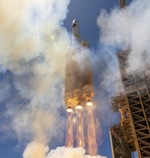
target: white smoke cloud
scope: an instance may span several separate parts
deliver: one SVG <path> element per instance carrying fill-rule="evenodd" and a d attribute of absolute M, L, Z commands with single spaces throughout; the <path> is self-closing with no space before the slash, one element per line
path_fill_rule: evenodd
<path fill-rule="evenodd" d="M 129 68 L 132 69 L 137 69 L 145 65 L 145 64 L 149 64 L 150 54 L 150 45 L 149 47 L 150 39 L 150 22 L 149 18 L 150 14 L 150 1 L 148 0 L 143 1 L 141 0 L 134 0 L 130 5 L 122 9 L 118 9 L 118 8 L 112 10 L 110 14 L 103 10 L 98 18 L 98 19 L 97 23 L 100 28 L 101 33 L 100 35 L 100 39 L 103 44 L 110 45 L 116 48 L 123 49 L 123 50 L 128 48 L 132 51 L 129 57 Z M 143 53 L 146 53 L 147 57 L 145 58 L 143 57 Z"/>
<path fill-rule="evenodd" d="M 39 143 L 33 142 L 29 144 L 28 145 L 25 150 L 23 154 L 23 158 L 36 158 L 34 157 L 39 158 L 45 158 L 46 156 L 47 151 L 48 153 L 49 148 L 44 146 L 44 145 Z"/>
<path fill-rule="evenodd" d="M 24 139 L 45 143 L 49 143 L 52 137 L 56 136 L 57 134 L 61 137 L 62 135 L 58 129 L 65 125 L 62 117 L 60 120 L 60 115 L 58 109 L 64 106 L 63 92 L 64 86 L 63 84 L 64 80 L 65 55 L 67 51 L 67 46 L 70 45 L 70 37 L 65 29 L 62 25 L 63 20 L 66 18 L 67 10 L 70 0 L 61 1 L 61 0 L 20 0 L 9 1 L 11 2 L 0 1 L 0 10 L 1 8 L 0 17 L 0 67 L 1 72 L 5 73 L 4 70 L 8 70 L 11 71 L 12 83 L 15 90 L 10 93 L 16 93 L 11 100 L 7 101 L 6 93 L 7 93 L 12 85 L 10 87 L 6 84 L 5 89 L 1 94 L 3 93 L 1 100 L 5 100 L 7 110 L 4 116 L 9 117 L 11 123 L 11 127 L 16 133 L 19 139 Z"/>
<path fill-rule="evenodd" d="M 61 158 L 59 157 L 64 158 L 106 158 L 106 157 L 98 155 L 97 156 L 93 156 L 87 155 L 85 154 L 85 150 L 82 148 L 73 148 L 61 147 L 57 147 L 57 148 L 52 150 L 48 152 L 48 147 L 45 147 L 44 145 L 34 142 L 33 142 L 29 144 L 26 148 L 23 154 L 23 158 L 35 158 L 33 157 L 40 158 Z"/>

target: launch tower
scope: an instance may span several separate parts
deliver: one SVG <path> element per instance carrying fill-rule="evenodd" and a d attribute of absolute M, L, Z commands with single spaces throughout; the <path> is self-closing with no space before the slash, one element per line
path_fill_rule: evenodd
<path fill-rule="evenodd" d="M 127 66 L 126 62 L 128 58 L 129 52 L 130 51 L 126 51 L 118 53 L 118 58 L 120 67 L 120 71 L 122 83 L 124 89 L 124 93 L 119 93 L 114 97 L 111 98 L 111 106 L 114 112 L 118 112 L 119 111 L 121 113 L 120 124 L 111 126 L 110 131 L 111 140 L 113 155 L 114 158 L 132 158 L 131 153 L 137 150 L 139 158 L 150 158 L 150 67 L 145 67 L 140 70 L 130 72 L 126 72 L 126 66 Z"/>
<path fill-rule="evenodd" d="M 120 119 L 120 123 L 116 125 L 112 125 L 110 128 L 110 135 L 112 151 L 113 158 L 132 158 L 132 152 L 137 151 L 138 155 L 139 158 L 150 158 L 150 66 L 146 66 L 146 65 L 140 69 L 128 72 L 127 73 L 126 67 L 127 69 L 127 61 L 130 53 L 130 50 L 118 52 L 117 56 L 119 64 L 121 78 L 121 82 L 123 87 L 123 91 L 122 93 L 117 93 L 116 96 L 111 98 L 111 107 L 114 112 L 120 112 L 121 116 Z M 117 87 L 119 87 L 120 81 L 115 80 Z M 121 2 L 123 3 L 124 2 L 120 0 L 120 5 L 122 8 Z M 143 60 L 144 58 L 144 53 L 143 55 Z M 120 92 L 120 88 L 119 91 Z"/>

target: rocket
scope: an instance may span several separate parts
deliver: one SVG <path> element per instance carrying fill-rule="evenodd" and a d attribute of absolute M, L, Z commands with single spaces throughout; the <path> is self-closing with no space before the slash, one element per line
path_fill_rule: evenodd
<path fill-rule="evenodd" d="M 78 20 L 74 19 L 72 23 L 72 28 L 73 40 L 77 43 L 79 43 L 79 48 L 75 49 L 74 48 L 70 46 L 67 53 L 66 60 L 65 65 L 66 63 L 65 70 L 65 101 L 67 108 L 67 112 L 72 112 L 75 108 L 79 109 L 85 106 L 85 102 L 87 106 L 91 106 L 92 104 L 92 98 L 94 94 L 92 80 L 92 71 L 90 62 L 89 45 L 87 41 L 85 40 L 81 40 L 80 33 L 80 26 Z M 78 60 L 76 56 L 79 53 L 82 57 L 83 58 Z"/>

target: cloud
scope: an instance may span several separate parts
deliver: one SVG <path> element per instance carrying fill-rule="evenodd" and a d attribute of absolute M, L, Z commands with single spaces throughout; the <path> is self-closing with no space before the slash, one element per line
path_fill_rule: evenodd
<path fill-rule="evenodd" d="M 7 71 L 11 72 L 12 87 L 10 92 L 13 97 L 9 100 L 5 97 L 10 88 L 7 83 L 3 92 L 4 95 L 0 97 L 1 101 L 5 99 L 5 104 L 7 109 L 5 112 L 5 117 L 9 118 L 10 122 L 11 123 L 6 125 L 12 128 L 16 133 L 19 140 L 26 139 L 45 143 L 49 143 L 52 137 L 55 137 L 57 134 L 62 135 L 58 129 L 65 125 L 62 117 L 61 120 L 59 111 L 64 105 L 63 90 L 64 92 L 64 82 L 65 72 L 64 74 L 65 59 L 68 45 L 70 45 L 70 36 L 64 27 L 62 27 L 63 21 L 66 17 L 70 0 L 64 0 L 63 2 L 59 0 L 45 0 L 47 1 L 39 0 L 15 0 L 8 3 L 4 1 L 0 1 L 0 24 L 0 69 L 1 73 L 7 73 Z"/>
<path fill-rule="evenodd" d="M 123 50 L 130 49 L 131 52 L 129 58 L 128 63 L 129 61 L 129 69 L 130 69 L 134 70 L 146 65 L 149 64 L 150 54 L 150 48 L 149 44 L 150 40 L 150 23 L 149 19 L 150 11 L 150 1 L 146 0 L 144 2 L 141 0 L 135 0 L 128 6 L 122 9 L 115 8 L 109 13 L 108 13 L 104 10 L 101 12 L 99 17 L 98 18 L 97 23 L 100 29 L 100 39 L 103 44 L 113 46 L 114 48 L 118 48 Z M 146 54 L 146 58 L 145 59 L 144 54 Z"/>
<path fill-rule="evenodd" d="M 23 158 L 36 158 L 34 157 L 39 158 L 45 158 L 45 156 L 48 151 L 48 147 L 46 147 L 43 145 L 39 143 L 31 142 L 33 143 L 28 144 L 28 145 L 25 150 L 23 154 Z"/>
<path fill-rule="evenodd" d="M 23 158 L 32 158 L 36 157 L 37 158 L 61 158 L 59 157 L 64 158 L 71 158 L 69 157 L 74 158 L 106 158 L 106 157 L 98 155 L 97 156 L 93 156 L 87 155 L 85 154 L 85 150 L 82 148 L 73 148 L 61 147 L 57 147 L 57 148 L 52 150 L 48 152 L 48 147 L 45 147 L 44 145 L 34 142 L 33 142 L 29 144 L 23 154 Z"/>

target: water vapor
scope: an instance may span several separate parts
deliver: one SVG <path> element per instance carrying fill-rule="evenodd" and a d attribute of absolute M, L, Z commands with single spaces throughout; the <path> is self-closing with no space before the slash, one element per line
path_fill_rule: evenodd
<path fill-rule="evenodd" d="M 131 51 L 128 62 L 129 64 L 129 70 L 135 70 L 149 64 L 150 54 L 150 45 L 149 47 L 150 39 L 150 19 L 149 21 L 150 13 L 150 1 L 148 0 L 143 1 L 141 0 L 135 0 L 129 5 L 122 9 L 117 8 L 113 9 L 110 13 L 107 13 L 105 9 L 101 12 L 99 17 L 97 23 L 100 29 L 100 39 L 103 44 L 112 46 L 119 49 L 125 50 L 129 49 Z"/>
<path fill-rule="evenodd" d="M 61 158 L 59 157 L 64 158 L 106 158 L 106 157 L 98 155 L 96 156 L 90 156 L 85 154 L 85 150 L 84 149 L 80 147 L 81 148 L 73 148 L 59 147 L 55 148 L 57 149 L 51 150 L 52 151 L 48 152 L 48 147 L 44 147 L 43 145 L 33 142 L 29 144 L 23 154 L 23 158 L 35 158 L 33 157 L 42 158 Z"/>
<path fill-rule="evenodd" d="M 68 11 L 67 8 L 69 4 L 69 0 L 60 1 L 60 0 L 19 0 L 15 0 L 8 3 L 4 1 L 0 1 L 0 10 L 1 8 L 0 17 L 0 67 L 1 73 L 10 73 L 11 82 L 4 82 L 0 86 L 5 86 L 4 90 L 0 91 L 1 95 L 0 101 L 5 103 L 6 110 L 4 116 L 10 120 L 10 124 L 7 124 L 9 131 L 15 131 L 19 140 L 23 139 L 33 141 L 39 142 L 47 145 L 57 134 L 61 137 L 63 135 L 57 129 L 65 125 L 63 118 L 60 118 L 59 110 L 64 104 L 63 98 L 64 66 L 65 55 L 67 51 L 67 46 L 70 45 L 70 37 L 66 30 L 62 25 Z M 7 92 L 11 97 L 6 96 Z M 61 119 L 61 124 L 59 123 Z"/>

